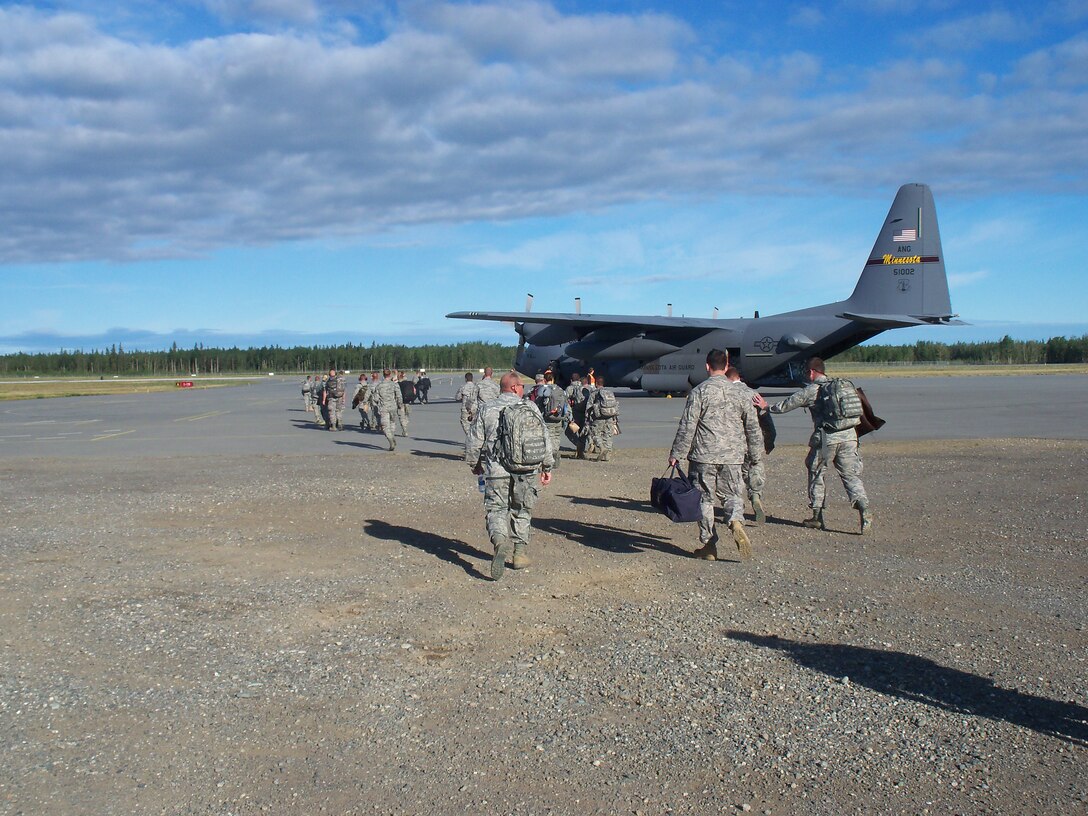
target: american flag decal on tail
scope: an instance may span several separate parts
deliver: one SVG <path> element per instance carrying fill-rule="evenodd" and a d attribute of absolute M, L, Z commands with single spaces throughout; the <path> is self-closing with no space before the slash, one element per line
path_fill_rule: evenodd
<path fill-rule="evenodd" d="M 893 233 L 892 240 L 896 242 L 914 242 L 919 240 L 921 232 L 921 224 L 922 216 L 921 207 L 917 211 L 917 228 L 904 228 L 897 233 Z"/>

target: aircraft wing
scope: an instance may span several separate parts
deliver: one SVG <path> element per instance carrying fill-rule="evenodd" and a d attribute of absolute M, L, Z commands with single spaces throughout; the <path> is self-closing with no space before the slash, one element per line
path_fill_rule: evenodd
<path fill-rule="evenodd" d="M 642 315 L 616 315 L 530 312 L 493 312 L 461 311 L 447 314 L 446 318 L 481 320 L 567 326 L 583 333 L 597 328 L 630 326 L 642 329 L 702 329 L 707 330 L 727 328 L 726 321 L 709 318 L 697 318 Z"/>

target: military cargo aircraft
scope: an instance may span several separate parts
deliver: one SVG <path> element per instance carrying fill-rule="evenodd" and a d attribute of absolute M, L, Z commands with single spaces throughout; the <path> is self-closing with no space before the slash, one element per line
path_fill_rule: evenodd
<path fill-rule="evenodd" d="M 706 379 L 705 356 L 713 348 L 729 350 L 731 361 L 750 385 L 795 385 L 803 381 L 806 360 L 812 356 L 830 358 L 888 329 L 911 326 L 965 325 L 952 314 L 934 202 L 928 185 L 910 183 L 900 187 L 852 294 L 846 300 L 764 317 L 726 319 L 639 315 L 609 315 L 570 313 L 531 313 L 531 299 L 525 312 L 454 311 L 449 318 L 512 322 L 520 338 L 515 367 L 529 377 L 551 367 L 562 384 L 576 371 L 584 373 L 591 367 L 604 375 L 609 385 L 652 391 L 683 392 Z"/>

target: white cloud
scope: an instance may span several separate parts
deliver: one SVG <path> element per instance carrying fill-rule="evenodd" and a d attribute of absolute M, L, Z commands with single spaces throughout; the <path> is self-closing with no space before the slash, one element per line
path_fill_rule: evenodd
<path fill-rule="evenodd" d="M 251 20 L 271 22 L 284 22 L 296 24 L 307 24 L 316 22 L 320 16 L 315 0 L 204 0 L 204 4 L 212 14 L 228 22 Z"/>
<path fill-rule="evenodd" d="M 1088 152 L 1080 123 L 1088 119 L 1083 73 L 1085 40 L 1074 38 L 988 73 L 990 92 L 980 92 L 961 63 L 950 57 L 882 62 L 844 76 L 827 70 L 816 53 L 797 51 L 780 55 L 728 54 L 714 62 L 688 58 L 699 32 L 666 15 L 564 14 L 544 3 L 418 4 L 370 42 L 345 40 L 354 27 L 309 0 L 214 3 L 223 15 L 272 14 L 299 27 L 158 44 L 105 33 L 91 18 L 14 7 L 0 10 L 0 262 L 193 256 L 227 245 L 257 245 L 295 239 L 348 238 L 398 225 L 517 218 L 589 211 L 654 198 L 835 189 L 855 193 L 917 179 L 958 191 L 1037 189 L 1084 192 Z M 1007 17 L 983 14 L 990 40 L 1008 35 Z"/>
<path fill-rule="evenodd" d="M 964 288 L 985 280 L 990 277 L 990 273 L 986 270 L 977 270 L 977 271 L 961 273 L 949 273 L 947 276 L 950 289 L 957 289 Z"/>
<path fill-rule="evenodd" d="M 1024 57 L 1017 63 L 1013 79 L 1028 86 L 1069 90 L 1083 89 L 1088 78 L 1088 35 L 1080 34 L 1068 40 L 1045 48 L 1039 49 Z"/>
<path fill-rule="evenodd" d="M 958 49 L 973 49 L 1025 39 L 1033 27 L 1029 19 L 1018 17 L 1004 10 L 996 9 L 977 14 L 968 15 L 932 26 L 910 36 L 912 41 L 921 46 L 954 51 Z"/>
<path fill-rule="evenodd" d="M 558 234 L 530 240 L 508 250 L 487 249 L 462 259 L 467 265 L 500 270 L 518 270 L 553 273 L 558 278 L 567 277 L 574 269 L 598 272 L 642 266 L 645 260 L 641 242 L 637 234 L 631 231 L 616 231 L 594 234 Z"/>
<path fill-rule="evenodd" d="M 498 4 L 424 4 L 419 8 L 416 20 L 433 32 L 452 37 L 481 61 L 515 64 L 568 79 L 611 78 L 633 80 L 661 77 L 671 72 L 678 62 L 677 46 L 690 41 L 693 36 L 686 26 L 674 18 L 658 14 L 628 15 L 563 15 L 549 5 L 523 0 Z"/>
<path fill-rule="evenodd" d="M 789 14 L 787 21 L 789 25 L 805 28 L 816 28 L 824 22 L 825 16 L 818 6 L 800 6 L 792 9 Z"/>

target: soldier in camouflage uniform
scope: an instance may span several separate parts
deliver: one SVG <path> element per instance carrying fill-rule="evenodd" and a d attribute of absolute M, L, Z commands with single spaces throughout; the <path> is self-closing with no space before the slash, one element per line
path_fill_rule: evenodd
<path fill-rule="evenodd" d="M 465 373 L 465 381 L 456 394 L 456 398 L 460 405 L 460 423 L 467 437 L 471 425 L 477 414 L 478 400 L 478 386 L 473 380 L 473 375 L 470 371 Z"/>
<path fill-rule="evenodd" d="M 485 476 L 484 502 L 486 527 L 494 552 L 491 568 L 492 580 L 501 579 L 512 548 L 512 568 L 521 569 L 530 565 L 526 551 L 530 537 L 532 509 L 538 496 L 537 472 L 511 474 L 499 463 L 497 453 L 499 417 L 504 408 L 522 401 L 523 386 L 517 373 L 512 371 L 502 376 L 501 392 L 495 399 L 487 401 L 471 427 L 466 439 L 465 460 L 476 474 Z M 546 486 L 551 482 L 554 459 L 550 438 L 546 437 L 547 449 L 539 474 L 539 485 Z M 532 410 L 539 410 L 532 402 Z"/>
<path fill-rule="evenodd" d="M 605 387 L 605 378 L 598 374 L 595 378 L 596 387 L 589 401 L 586 411 L 586 417 L 589 424 L 588 435 L 591 447 L 597 451 L 597 461 L 607 461 L 610 457 L 613 446 L 613 438 L 618 432 L 618 405 L 614 392 Z M 608 413 L 615 410 L 614 414 Z"/>
<path fill-rule="evenodd" d="M 342 431 L 342 412 L 345 387 L 343 378 L 338 375 L 336 369 L 330 369 L 324 385 L 324 401 L 327 413 L 326 419 L 328 431 Z"/>
<path fill-rule="evenodd" d="M 729 524 L 741 557 L 750 557 L 750 543 L 743 525 L 743 492 L 742 465 L 747 455 L 754 462 L 762 462 L 763 446 L 756 409 L 745 385 L 730 382 L 724 375 L 728 365 L 728 352 L 713 349 L 707 356 L 706 367 L 710 376 L 689 393 L 669 457 L 670 467 L 683 459 L 689 460 L 689 475 L 700 489 L 702 518 L 699 523 L 699 538 L 703 546 L 694 552 L 695 557 L 714 561 L 717 557 L 714 505 L 715 497 L 722 502 L 724 520 Z"/>
<path fill-rule="evenodd" d="M 396 384 L 401 391 L 402 399 L 402 406 L 398 414 L 398 419 L 403 430 L 402 435 L 406 437 L 408 433 L 411 410 L 410 404 L 415 395 L 414 384 L 407 380 L 404 372 L 399 370 L 395 374 Z"/>
<path fill-rule="evenodd" d="M 360 418 L 360 429 L 364 431 L 369 430 L 371 426 L 369 411 L 369 403 L 367 396 L 369 387 L 367 377 L 365 373 L 359 375 L 358 382 L 354 390 L 352 400 L 352 405 L 358 409 Z"/>
<path fill-rule="evenodd" d="M 328 380 L 328 374 L 323 374 L 319 380 L 315 375 L 315 419 L 319 427 L 326 427 L 328 419 L 328 409 L 326 403 L 326 384 Z"/>
<path fill-rule="evenodd" d="M 484 370 L 484 375 L 477 387 L 477 415 L 482 409 L 484 404 L 489 401 L 498 397 L 500 392 L 500 385 L 493 378 L 493 369 L 487 366 Z"/>
<path fill-rule="evenodd" d="M 565 393 L 554 381 L 554 375 L 550 370 L 543 373 L 544 384 L 537 402 L 545 420 L 545 425 L 550 437 L 554 456 L 553 471 L 558 471 L 562 459 L 560 455 L 562 434 L 571 419 L 571 409 Z M 553 402 L 552 397 L 553 390 L 561 399 L 556 416 L 551 416 L 548 408 L 549 404 Z"/>
<path fill-rule="evenodd" d="M 371 418 L 371 426 L 372 430 L 380 430 L 380 419 L 375 408 L 373 397 L 381 380 L 380 372 L 372 372 L 368 390 L 368 412 Z"/>
<path fill-rule="evenodd" d="M 765 469 L 763 460 L 755 463 L 746 455 L 742 468 L 742 476 L 747 489 L 749 499 L 752 505 L 754 517 L 757 524 L 765 523 L 766 517 L 762 499 L 762 495 L 765 484 Z M 726 378 L 732 382 L 738 384 L 747 390 L 754 404 L 757 393 L 741 381 L 739 370 L 731 366 L 726 370 Z M 763 444 L 762 427 L 760 433 L 761 444 Z M 765 444 L 763 450 L 767 450 Z"/>
<path fill-rule="evenodd" d="M 757 407 L 778 415 L 804 406 L 810 409 L 815 429 L 809 439 L 809 452 L 805 461 L 808 472 L 808 495 L 812 517 L 801 522 L 805 527 L 827 530 L 824 517 L 825 499 L 824 471 L 829 463 L 833 463 L 839 474 L 851 504 L 859 512 L 860 532 L 864 535 L 871 529 L 872 518 L 862 479 L 862 464 L 856 429 L 852 427 L 836 431 L 824 430 L 828 418 L 820 413 L 820 388 L 831 380 L 826 376 L 824 361 L 817 356 L 807 361 L 809 384 L 778 403 L 768 404 L 760 395 L 756 401 Z"/>
<path fill-rule="evenodd" d="M 301 384 L 301 390 L 304 401 L 304 408 L 306 412 L 312 412 L 311 389 L 311 376 L 307 375 L 305 380 Z"/>
<path fill-rule="evenodd" d="M 576 448 L 576 458 L 585 459 L 586 429 L 586 410 L 587 390 L 583 383 L 581 373 L 575 372 L 572 376 L 570 383 L 566 390 L 568 401 L 571 406 L 571 421 L 577 427 L 577 431 L 568 431 L 567 436 Z"/>
<path fill-rule="evenodd" d="M 590 435 L 590 427 L 592 423 L 592 418 L 589 414 L 589 407 L 592 403 L 596 393 L 597 375 L 590 373 L 584 381 L 584 422 L 580 436 L 580 446 L 576 457 L 585 459 L 587 455 L 593 455 L 596 451 L 594 440 Z"/>
<path fill-rule="evenodd" d="M 347 407 L 346 384 L 346 371 L 342 370 L 338 372 L 336 389 L 337 399 L 337 415 L 336 430 L 343 430 L 342 422 L 344 413 Z"/>
<path fill-rule="evenodd" d="M 369 398 L 378 418 L 379 425 L 389 445 L 389 451 L 394 451 L 396 446 L 395 435 L 398 415 L 403 407 L 401 391 L 397 383 L 392 377 L 389 369 L 383 369 L 383 378 L 377 386 L 371 388 Z"/>

